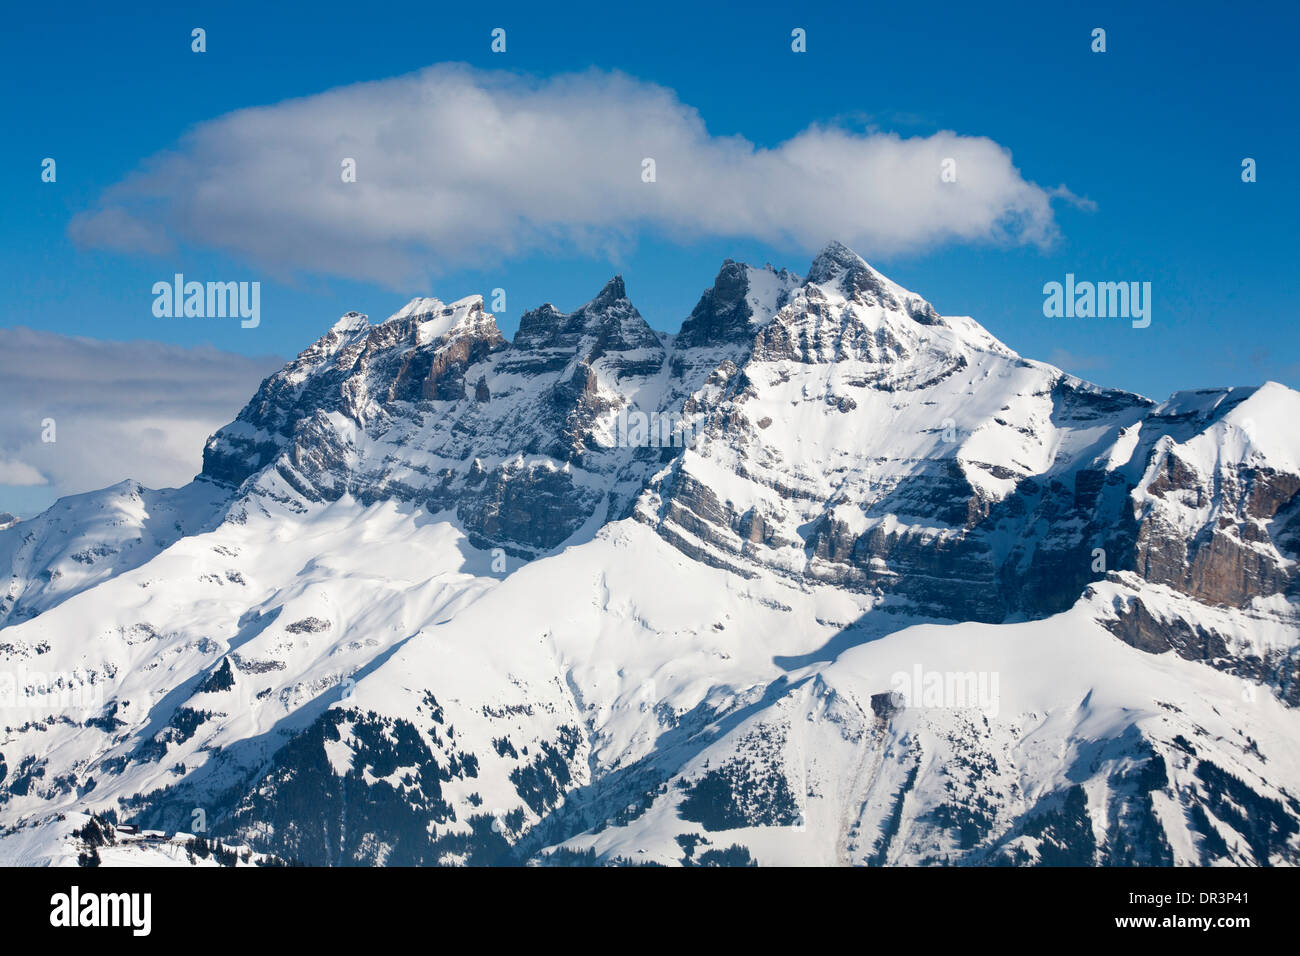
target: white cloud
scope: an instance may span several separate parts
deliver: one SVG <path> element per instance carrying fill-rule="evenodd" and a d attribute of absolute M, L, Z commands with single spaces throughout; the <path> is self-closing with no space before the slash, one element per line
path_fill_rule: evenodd
<path fill-rule="evenodd" d="M 0 511 L 31 511 L 30 503 L 104 487 L 129 477 L 154 488 L 186 483 L 200 470 L 203 445 L 212 431 L 233 419 L 264 377 L 281 366 L 281 359 L 244 357 L 205 346 L 190 348 L 151 342 L 108 342 L 19 328 L 0 330 L 0 395 L 6 410 L 0 421 Z M 13 487 L 48 486 L 40 496 L 14 491 Z M 44 442 L 45 422 L 52 419 L 54 443 Z"/>
<path fill-rule="evenodd" d="M 48 479 L 37 469 L 21 461 L 11 461 L 0 458 L 0 485 L 10 485 L 23 487 L 48 485 Z"/>
<path fill-rule="evenodd" d="M 646 229 L 677 239 L 742 237 L 809 251 L 836 237 L 869 256 L 923 248 L 947 241 L 1049 242 L 1055 233 L 1052 198 L 1073 196 L 1063 187 L 1047 190 L 1021 177 L 1006 149 L 989 139 L 946 132 L 909 138 L 813 125 L 772 149 L 758 148 L 740 136 L 710 136 L 699 114 L 669 90 L 615 73 L 593 71 L 543 80 L 442 64 L 407 76 L 345 87 L 267 107 L 244 109 L 201 124 L 101 197 L 97 207 L 76 217 L 69 230 L 82 243 L 131 251 L 161 250 L 178 240 L 227 249 L 273 271 L 327 273 L 409 287 L 446 268 L 532 251 L 614 253 Z M 357 160 L 357 183 L 341 182 L 343 159 Z M 941 182 L 941 163 L 956 159 L 957 182 Z M 657 182 L 641 181 L 645 156 L 655 159 Z"/>

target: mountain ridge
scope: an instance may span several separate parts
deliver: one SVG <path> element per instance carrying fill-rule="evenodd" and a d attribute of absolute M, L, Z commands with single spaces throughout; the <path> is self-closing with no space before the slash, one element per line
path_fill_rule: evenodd
<path fill-rule="evenodd" d="M 1 533 L 0 649 L 21 715 L 0 737 L 0 860 L 70 862 L 78 856 L 72 825 L 90 813 L 181 832 L 199 807 L 221 838 L 275 858 L 317 863 L 698 862 L 695 853 L 736 863 L 1295 863 L 1300 855 L 1300 576 L 1300 448 L 1290 429 L 1300 395 L 1284 386 L 1180 391 L 1162 403 L 1089 383 L 1017 354 L 969 318 L 945 316 L 835 242 L 816 256 L 806 276 L 727 261 L 675 336 L 653 331 L 616 277 L 571 313 L 547 304 L 527 313 L 508 342 L 479 297 L 413 300 L 381 324 L 350 312 L 261 385 L 237 418 L 208 439 L 202 473 L 186 488 L 154 492 L 130 482 L 59 504 Z M 938 674 L 938 699 L 918 686 Z"/>

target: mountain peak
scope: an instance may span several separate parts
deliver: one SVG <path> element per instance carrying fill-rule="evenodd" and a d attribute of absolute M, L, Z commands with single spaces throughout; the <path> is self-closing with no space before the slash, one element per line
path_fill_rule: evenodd
<path fill-rule="evenodd" d="M 388 319 L 385 324 L 398 323 L 404 320 L 418 320 L 415 326 L 416 344 L 426 344 L 455 332 L 467 332 L 474 335 L 497 339 L 500 335 L 493 317 L 483 309 L 483 296 L 478 294 L 473 294 L 445 304 L 441 299 L 417 297 Z"/>
<path fill-rule="evenodd" d="M 627 298 L 624 281 L 621 275 L 615 275 L 606 283 L 592 303 L 617 301 Z"/>
<path fill-rule="evenodd" d="M 814 259 L 814 265 L 822 261 L 838 263 L 842 265 L 855 264 L 867 265 L 865 260 L 849 247 L 838 240 L 830 240 L 822 249 Z"/>
<path fill-rule="evenodd" d="M 353 311 L 349 311 L 333 324 L 330 330 L 331 333 L 347 334 L 369 328 L 369 321 L 367 315 Z"/>
<path fill-rule="evenodd" d="M 786 301 L 790 292 L 798 283 L 798 277 L 784 270 L 778 272 L 769 266 L 759 270 L 729 258 L 723 263 L 711 287 L 704 292 L 692 313 L 683 323 L 678 339 L 679 346 L 688 347 L 751 341 L 756 329 L 765 325 Z"/>
<path fill-rule="evenodd" d="M 838 280 L 847 295 L 855 291 L 877 291 L 882 289 L 887 280 L 854 251 L 842 243 L 833 240 L 815 257 L 809 269 L 806 284 L 829 284 Z"/>
<path fill-rule="evenodd" d="M 557 348 L 579 350 L 590 359 L 599 353 L 640 348 L 659 349 L 659 340 L 627 297 L 622 275 L 614 275 L 595 297 L 571 312 L 562 312 L 549 303 L 523 314 L 513 342 L 514 347 L 526 349 Z"/>
<path fill-rule="evenodd" d="M 857 303 L 903 313 L 919 324 L 929 326 L 942 324 L 943 320 L 932 306 L 922 297 L 902 287 L 869 265 L 861 256 L 838 241 L 831 241 L 814 259 L 804 286 L 818 286 L 824 291 L 836 292 Z M 988 333 L 972 321 L 978 330 L 980 339 L 993 339 Z"/>
<path fill-rule="evenodd" d="M 404 306 L 385 321 L 389 322 L 413 316 L 438 313 L 443 307 L 442 300 L 432 297 L 418 297 L 413 298 Z"/>

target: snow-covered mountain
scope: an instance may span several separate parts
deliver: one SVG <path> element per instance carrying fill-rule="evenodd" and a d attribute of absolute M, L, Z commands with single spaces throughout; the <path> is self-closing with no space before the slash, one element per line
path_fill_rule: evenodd
<path fill-rule="evenodd" d="M 1300 859 L 1300 435 L 1300 394 L 1279 385 L 1179 393 L 1163 403 L 1089 384 L 1011 351 L 970 318 L 945 316 L 835 243 L 801 277 L 728 261 L 675 336 L 651 330 L 616 277 L 574 313 L 542 305 L 507 342 L 477 295 L 451 303 L 419 298 L 381 324 L 353 312 L 262 385 L 242 413 L 207 442 L 202 473 L 186 488 L 153 492 L 130 482 L 71 499 L 0 533 L 0 565 L 10 569 L 0 611 L 0 863 L 75 862 L 105 823 L 212 836 L 253 862 L 538 864 L 1293 863 Z M 101 859 L 186 862 L 185 841 L 130 836 Z"/>

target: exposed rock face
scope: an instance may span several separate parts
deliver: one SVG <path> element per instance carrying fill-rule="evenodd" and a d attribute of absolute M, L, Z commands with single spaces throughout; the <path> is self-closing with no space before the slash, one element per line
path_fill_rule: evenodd
<path fill-rule="evenodd" d="M 512 553 L 542 552 L 556 547 L 576 531 L 599 504 L 601 495 L 576 485 L 568 472 L 543 468 L 515 470 L 506 465 L 484 477 L 482 489 L 462 497 L 456 511 L 472 541 L 485 548 L 504 543 Z"/>
<path fill-rule="evenodd" d="M 1176 590 L 1195 602 L 1245 609 L 1258 599 L 1296 595 L 1295 546 L 1300 520 L 1300 469 L 1265 447 L 1295 395 L 1286 389 L 1222 390 L 1177 396 L 1160 407 L 1136 395 L 1096 387 L 1019 357 L 968 320 L 941 317 L 920 298 L 891 283 L 842 246 L 831 245 L 813 264 L 803 285 L 782 295 L 782 308 L 755 334 L 751 351 L 727 360 L 683 406 L 697 418 L 699 439 L 652 479 L 634 514 L 691 557 L 746 575 L 756 567 L 874 594 L 885 609 L 943 619 L 997 622 L 1012 616 L 1045 616 L 1071 607 L 1089 585 L 1119 570 Z M 692 317 L 691 340 L 702 339 L 700 330 L 737 327 L 735 269 L 728 265 Z M 1147 618 L 1136 617 L 1117 631 L 1140 646 L 1165 646 Z M 1179 652 L 1222 658 L 1213 645 L 1184 639 Z M 1297 623 L 1293 604 L 1268 612 L 1289 628 Z M 1234 652 L 1239 668 L 1285 672 L 1283 661 L 1250 666 Z M 1247 443 L 1225 457 L 1220 451 L 1240 430 Z M 1255 443 L 1238 423 L 1252 416 Z"/>
<path fill-rule="evenodd" d="M 450 304 L 419 298 L 380 326 L 353 312 L 266 383 L 235 422 L 213 435 L 205 452 L 204 475 L 256 495 L 293 496 L 306 501 L 336 500 L 346 494 L 366 502 L 389 498 L 419 502 L 433 511 L 454 510 L 476 542 L 526 556 L 558 546 L 599 507 L 626 453 L 602 445 L 597 430 L 663 367 L 666 352 L 661 342 L 628 301 L 621 278 L 614 277 L 593 301 L 568 314 L 548 305 L 524 315 L 514 344 L 506 343 L 478 296 Z"/>
<path fill-rule="evenodd" d="M 702 421 L 700 440 L 653 480 L 635 513 L 693 556 L 737 571 L 754 562 L 800 577 L 874 593 L 898 610 L 951 619 L 998 621 L 1013 613 L 1048 614 L 1073 604 L 1087 583 L 1105 573 L 1090 568 L 1095 548 L 1119 557 L 1133 533 L 1125 480 L 1065 451 L 1072 436 L 1106 426 L 1115 432 L 1139 419 L 1151 403 L 1137 396 L 1094 388 L 1047 367 L 1024 361 L 969 320 L 940 318 L 922 299 L 888 281 L 846 248 L 833 244 L 814 261 L 806 282 L 782 295 L 782 306 L 754 337 L 752 350 L 723 365 L 683 407 Z M 722 270 L 722 293 L 704 297 L 693 319 L 717 302 L 734 302 L 730 266 Z M 730 501 L 714 493 L 719 486 L 729 489 Z M 984 381 L 1008 382 L 991 390 Z"/>
<path fill-rule="evenodd" d="M 382 419 L 398 406 L 428 401 L 457 401 L 465 397 L 464 370 L 507 346 L 492 317 L 483 312 L 481 297 L 474 297 L 446 306 L 434 299 L 416 299 L 386 322 L 372 327 L 364 314 L 349 312 L 330 331 L 263 384 L 235 421 L 216 433 L 205 447 L 203 476 L 235 486 L 263 470 L 293 444 L 306 445 L 296 434 L 314 420 L 325 420 L 334 412 L 362 429 Z"/>
<path fill-rule="evenodd" d="M 336 500 L 346 494 L 367 502 L 390 498 L 419 502 L 435 512 L 453 510 L 477 543 L 527 557 L 557 547 L 602 507 L 611 517 L 625 512 L 647 477 L 675 452 L 674 443 L 630 442 L 618 416 L 632 414 L 680 417 L 682 408 L 722 362 L 743 355 L 797 277 L 728 262 L 682 332 L 689 345 L 652 331 L 628 299 L 622 277 L 613 277 L 592 301 L 567 314 L 548 304 L 524 314 L 513 343 L 506 343 L 478 296 L 447 305 L 433 299 L 417 299 L 379 326 L 353 312 L 262 386 L 237 419 L 214 435 L 205 449 L 203 477 L 253 495 L 314 501 Z"/>
<path fill-rule="evenodd" d="M 572 313 L 564 314 L 548 304 L 521 317 L 519 330 L 513 344 L 515 349 L 526 351 L 512 355 L 511 367 L 533 370 L 564 368 L 574 357 L 586 367 L 608 355 L 607 366 L 617 378 L 644 376 L 657 372 L 662 363 L 664 351 L 658 337 L 648 326 L 627 298 L 622 277 L 614 276 L 593 300 Z"/>
<path fill-rule="evenodd" d="M 1238 626 L 1209 627 L 1216 609 L 1240 609 L 1265 626 L 1293 628 L 1297 621 L 1296 527 L 1300 524 L 1300 469 L 1278 426 L 1296 413 L 1292 391 L 1271 383 L 1258 389 L 1208 390 L 1177 394 L 1148 417 L 1143 469 L 1131 492 L 1136 527 L 1130 560 L 1121 567 L 1133 569 L 1144 580 L 1189 598 L 1190 602 L 1168 603 L 1155 614 L 1137 597 L 1115 603 L 1117 619 L 1107 625 L 1127 641 L 1152 651 L 1175 650 L 1180 656 L 1205 661 L 1246 678 L 1273 684 L 1292 704 L 1300 700 L 1295 647 L 1264 647 Z"/>
<path fill-rule="evenodd" d="M 1150 465 L 1155 477 L 1144 486 L 1149 510 L 1136 542 L 1136 566 L 1147 580 L 1167 585 L 1206 603 L 1242 607 L 1254 598 L 1287 593 L 1295 581 L 1294 566 L 1283 554 L 1290 541 L 1278 542 L 1271 529 L 1275 527 L 1284 539 L 1300 512 L 1300 476 L 1265 467 L 1233 463 L 1206 474 L 1183 462 L 1171 448 Z M 1171 511 L 1207 512 L 1205 520 L 1189 539 L 1167 515 Z"/>
<path fill-rule="evenodd" d="M 684 321 L 677 339 L 677 347 L 685 349 L 731 344 L 750 345 L 757 331 L 762 328 L 772 312 L 784 305 L 790 289 L 798 283 L 797 277 L 784 270 L 778 273 L 770 269 L 762 272 L 731 260 L 726 260 L 711 288 L 704 293 L 689 317 Z"/>

